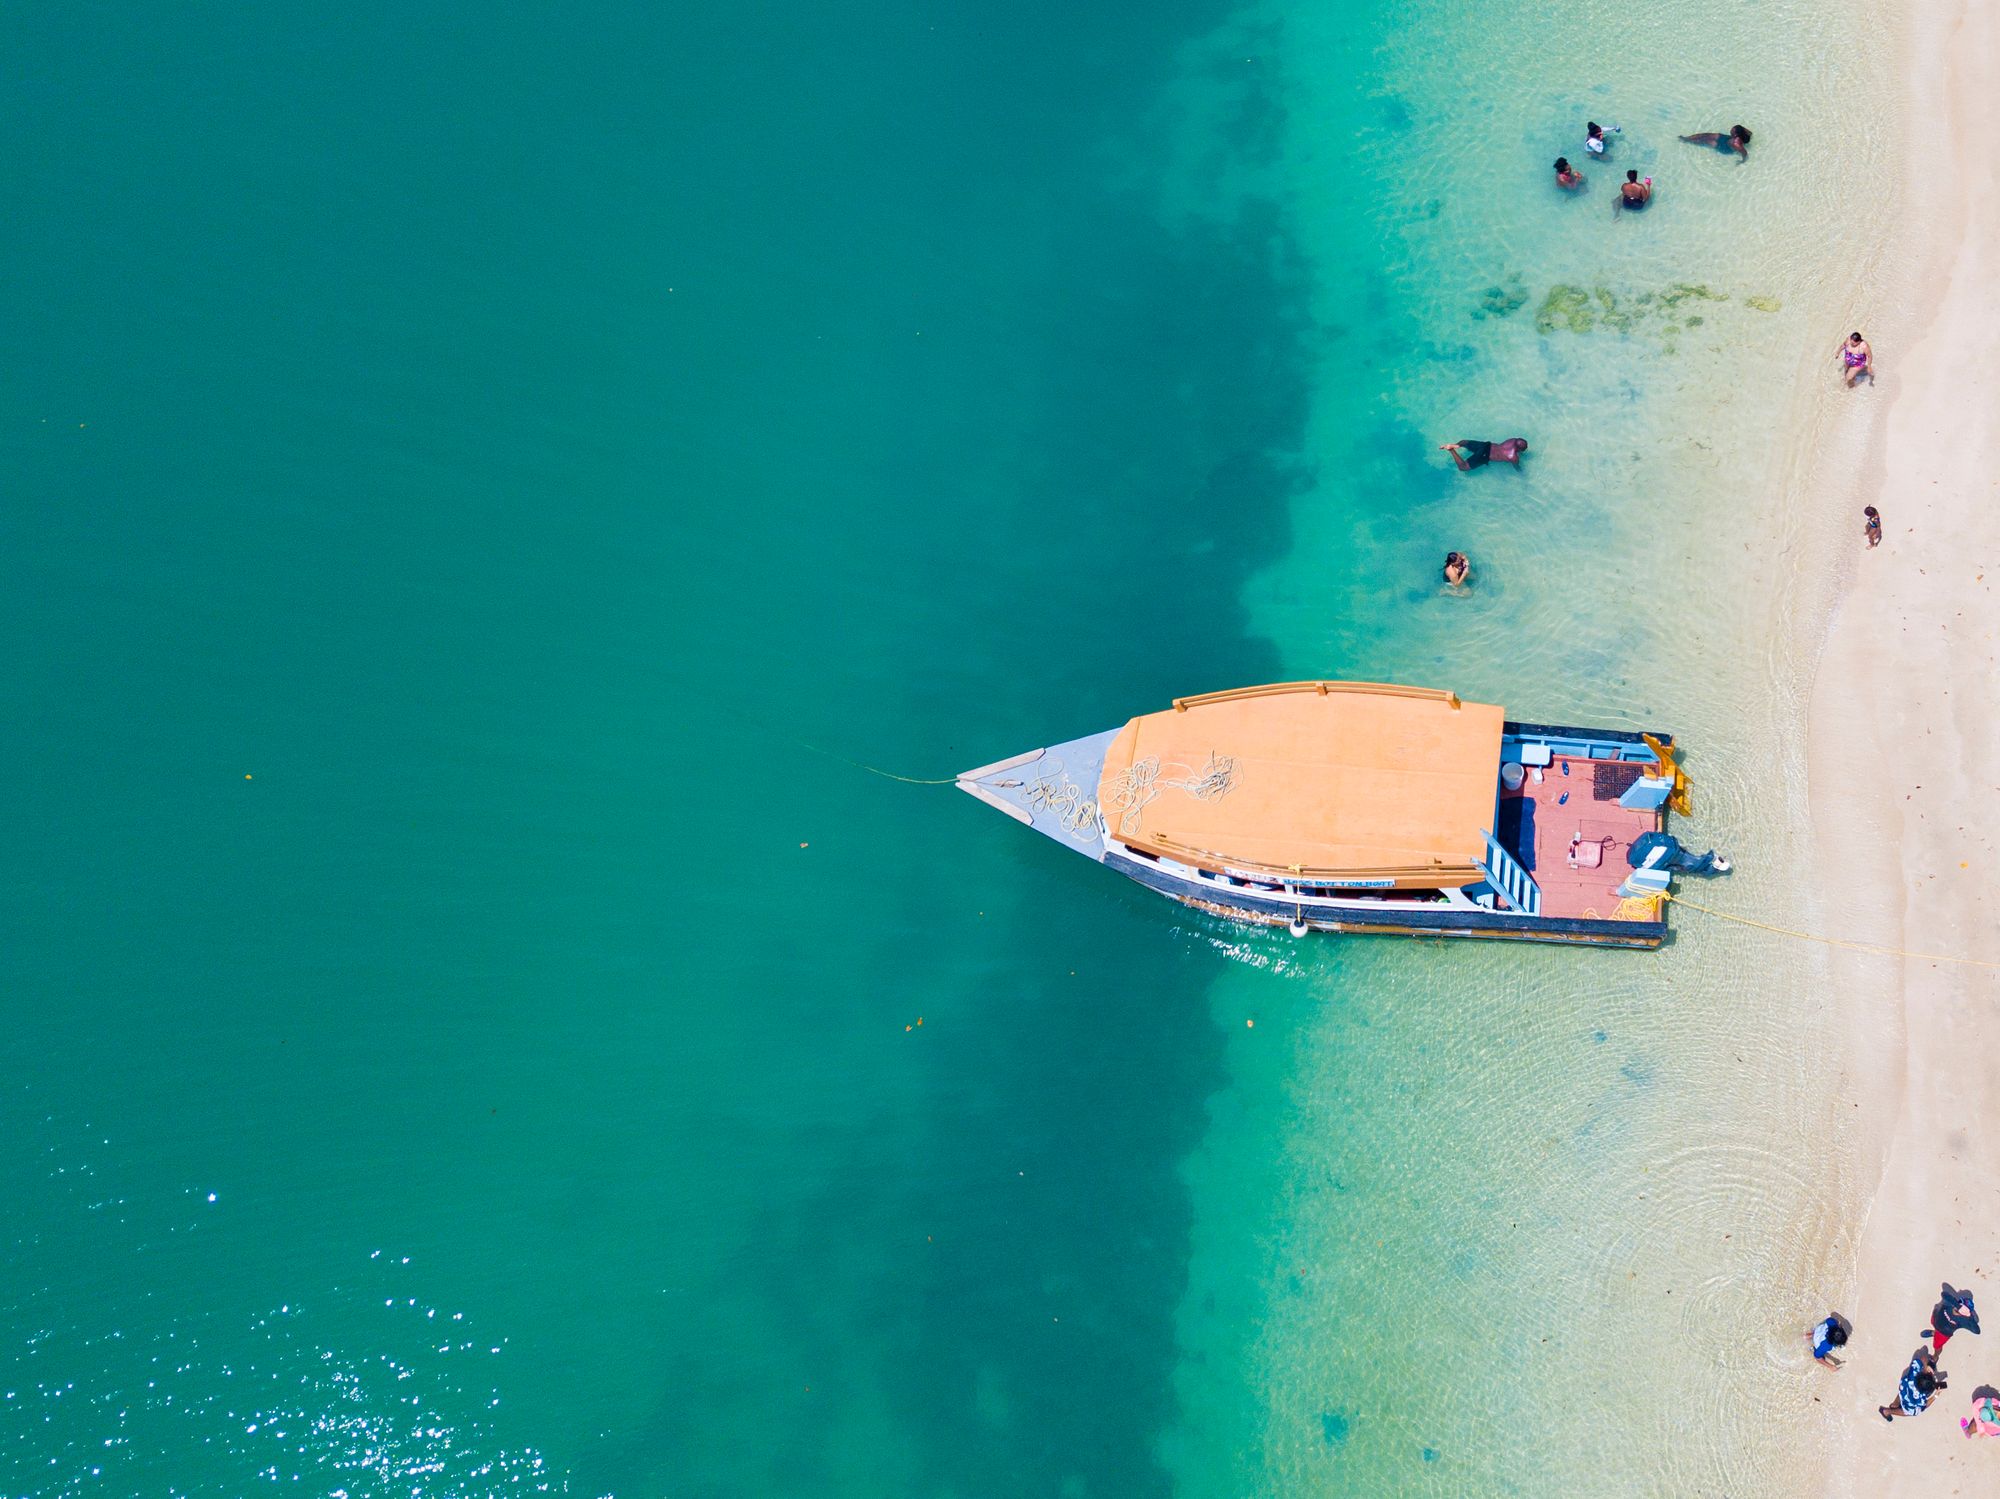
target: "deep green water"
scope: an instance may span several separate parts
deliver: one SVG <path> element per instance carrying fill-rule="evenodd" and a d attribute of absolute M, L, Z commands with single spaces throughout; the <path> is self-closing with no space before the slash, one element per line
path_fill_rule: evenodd
<path fill-rule="evenodd" d="M 1196 1143 L 1220 1048 L 1201 997 L 1215 960 L 1167 936 L 1157 907 L 951 793 L 866 776 L 798 740 L 920 776 L 941 775 L 1205 684 L 1269 675 L 1234 602 L 1248 569 L 1277 552 L 1302 399 L 1271 226 L 1169 230 L 1148 174 L 1173 145 L 1160 94 L 1209 4 L 1091 17 L 1068 7 L 605 7 L 532 13 L 17 11 L 5 25 L 10 170 L 4 622 L 9 630 L 6 1257 L 0 1488 L 11 1494 L 305 1491 L 472 1493 L 541 1480 L 585 1494 L 1156 1493 L 1189 1209 L 1175 1164 Z M 1250 95 L 1217 122 L 1217 151 L 1259 128 Z"/>
<path fill-rule="evenodd" d="M 1107 1496 L 1549 1490 L 1523 1423 L 1549 1373 L 1533 1343 L 1668 1237 L 1625 1243 L 1613 1193 L 1670 1136 L 1708 1179 L 1701 1048 L 1750 1048 L 1638 966 L 1278 945 L 1190 919 L 951 792 L 863 772 L 936 778 L 1209 688 L 1307 672 L 1427 678 L 1534 710 L 1704 719 L 1715 783 L 1756 759 L 1764 680 L 1693 629 L 1532 587 L 1536 562 L 1578 544 L 1630 571 L 1654 564 L 1639 451 L 1731 559 L 1743 468 L 1656 443 L 1680 386 L 1660 342 L 1534 334 L 1544 280 L 1608 277 L 1628 296 L 1701 269 L 1737 299 L 1702 335 L 1772 362 L 1793 327 L 1741 312 L 1825 226 L 1785 198 L 1735 266 L 1663 212 L 1603 246 L 1532 198 L 1545 145 L 1622 83 L 1629 148 L 1652 169 L 1674 124 L 1653 52 L 1557 81 L 1439 73 L 1415 37 L 1509 35 L 1521 6 L 1265 7 L 1171 0 L 1150 7 L 694 6 L 323 13 L 51 7 L 0 21 L 8 215 L 0 618 L 7 631 L 5 1244 L 0 1333 L 0 1494 L 668 1494 Z M 1443 423 L 1511 424 L 1529 411 L 1547 466 L 1466 493 L 1422 448 Z M 1485 567 L 1475 608 L 1449 613 L 1427 583 L 1435 554 L 1465 543 Z M 1423 163 L 1482 138 L 1487 155 L 1536 163 L 1503 195 L 1476 154 L 1427 187 Z M 1740 639 L 1761 595 L 1714 586 L 1702 627 Z M 1729 50 L 1727 77 L 1673 85 L 1708 110 L 1771 60 Z M 1715 212 L 1737 179 L 1668 157 L 1686 202 Z M 1675 689 L 1646 669 L 1669 631 L 1708 664 Z M 1489 321 L 1484 288 L 1533 279 L 1523 316 Z M 1598 1420 L 1609 1472 L 1652 1470 Z M 1669 583 L 1717 573 L 1691 542 Z M 1751 1295 L 1766 1264 L 1703 1283 Z"/>

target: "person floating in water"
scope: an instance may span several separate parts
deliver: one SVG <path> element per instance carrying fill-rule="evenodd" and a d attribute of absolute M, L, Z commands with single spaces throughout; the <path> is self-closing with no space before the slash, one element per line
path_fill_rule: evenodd
<path fill-rule="evenodd" d="M 1556 182 L 1560 187 L 1572 190 L 1581 186 L 1586 181 L 1582 173 L 1573 168 L 1566 157 L 1558 157 L 1554 164 Z"/>
<path fill-rule="evenodd" d="M 1460 588 L 1466 584 L 1470 571 L 1470 559 L 1464 554 L 1455 550 L 1447 553 L 1442 572 L 1443 580 L 1449 587 Z"/>
<path fill-rule="evenodd" d="M 1526 438 L 1515 437 L 1496 443 L 1484 440 L 1461 440 L 1440 445 L 1440 450 L 1450 453 L 1460 471 L 1468 472 L 1495 460 L 1519 465 L 1520 456 L 1529 449 Z"/>
<path fill-rule="evenodd" d="M 1844 1361 L 1834 1356 L 1834 1351 L 1844 1346 L 1849 1337 L 1850 1325 L 1836 1313 L 1831 1313 L 1805 1334 L 1816 1361 L 1830 1368 L 1839 1369 Z"/>
<path fill-rule="evenodd" d="M 1844 381 L 1850 388 L 1864 375 L 1873 378 L 1872 349 L 1859 331 L 1853 331 L 1840 347 L 1839 352 L 1843 365 Z"/>
<path fill-rule="evenodd" d="M 1881 518 L 1877 509 L 1873 505 L 1864 507 L 1864 534 L 1868 548 L 1872 549 L 1880 545 L 1882 538 Z"/>
<path fill-rule="evenodd" d="M 1638 834 L 1627 847 L 1627 861 L 1633 869 L 1658 869 L 1693 875 L 1707 876 L 1729 874 L 1733 868 L 1731 862 L 1711 849 L 1698 855 L 1684 847 L 1675 835 L 1654 829 Z"/>
<path fill-rule="evenodd" d="M 1634 210 L 1643 209 L 1651 200 L 1653 179 L 1649 176 L 1642 181 L 1636 170 L 1627 170 L 1626 181 L 1621 185 L 1619 202 L 1614 205 L 1614 214 L 1621 207 Z"/>
<path fill-rule="evenodd" d="M 1947 1381 L 1943 1373 L 1937 1370 L 1935 1352 L 1926 1348 L 1918 1348 L 1901 1378 L 1896 1403 L 1878 1407 L 1878 1413 L 1886 1423 L 1899 1415 L 1912 1416 L 1919 1414 L 1928 1407 L 1937 1391 L 1946 1388 Z"/>
<path fill-rule="evenodd" d="M 1710 147 L 1723 152 L 1735 152 L 1741 161 L 1747 161 L 1747 148 L 1753 133 L 1745 126 L 1739 124 L 1731 127 L 1727 133 L 1715 132 L 1705 132 L 1679 136 L 1682 142 Z"/>
<path fill-rule="evenodd" d="M 1931 1328 L 1924 1334 L 1933 1340 L 1932 1352 L 1934 1356 L 1940 1352 L 1955 1331 L 1965 1331 L 1977 1336 L 1980 1331 L 1979 1321 L 1971 1293 L 1955 1289 L 1945 1282 L 1941 1287 L 1941 1297 L 1931 1313 Z"/>
<path fill-rule="evenodd" d="M 1604 134 L 1604 129 L 1596 121 L 1587 122 L 1585 148 L 1588 153 L 1601 157 L 1605 154 L 1608 143 Z M 1613 125 L 1612 130 L 1616 132 L 1621 128 Z"/>

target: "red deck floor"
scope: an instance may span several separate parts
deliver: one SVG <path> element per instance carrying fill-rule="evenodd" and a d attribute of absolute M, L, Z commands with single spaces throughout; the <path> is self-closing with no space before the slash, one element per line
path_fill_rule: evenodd
<path fill-rule="evenodd" d="M 1502 792 L 1503 801 L 1525 797 L 1533 803 L 1534 855 L 1531 872 L 1541 890 L 1544 916 L 1612 918 L 1621 903 L 1616 890 L 1630 872 L 1626 851 L 1640 833 L 1656 830 L 1662 824 L 1659 811 L 1622 809 L 1616 800 L 1645 767 L 1634 763 L 1557 756 L 1543 771 L 1539 785 L 1531 768 L 1519 792 Z M 1600 867 L 1571 868 L 1570 842 L 1580 834 L 1585 842 L 1601 841 L 1603 850 Z"/>

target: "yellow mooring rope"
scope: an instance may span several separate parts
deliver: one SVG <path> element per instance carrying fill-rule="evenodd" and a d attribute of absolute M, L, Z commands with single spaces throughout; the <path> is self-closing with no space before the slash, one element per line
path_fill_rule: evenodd
<path fill-rule="evenodd" d="M 1989 968 L 2000 968 L 2000 961 L 1919 952 L 1883 945 L 1859 942 L 1815 934 L 1763 922 L 1708 907 L 1682 896 L 1663 891 L 1662 895 L 1668 900 L 1726 921 L 1802 940 L 1879 956 L 1890 956 Z"/>
<path fill-rule="evenodd" d="M 959 777 L 925 778 L 909 777 L 862 762 L 821 745 L 802 739 L 795 735 L 785 735 L 803 747 L 871 774 L 895 781 L 917 785 L 950 785 L 955 783 Z"/>

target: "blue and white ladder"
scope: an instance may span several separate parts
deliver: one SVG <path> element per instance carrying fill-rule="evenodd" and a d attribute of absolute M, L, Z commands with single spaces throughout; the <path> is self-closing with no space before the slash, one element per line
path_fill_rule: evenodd
<path fill-rule="evenodd" d="M 1537 884 L 1527 870 L 1499 843 L 1490 831 L 1484 835 L 1485 858 L 1474 862 L 1514 912 L 1533 917 L 1541 915 L 1541 893 Z"/>

